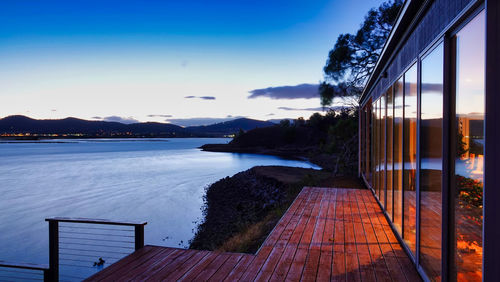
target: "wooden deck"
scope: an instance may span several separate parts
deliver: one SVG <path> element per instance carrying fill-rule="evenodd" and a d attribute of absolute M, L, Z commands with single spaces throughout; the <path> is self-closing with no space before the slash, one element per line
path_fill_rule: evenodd
<path fill-rule="evenodd" d="M 373 196 L 369 190 L 332 188 L 315 188 L 305 187 L 271 233 L 255 255 L 179 249 L 155 246 L 147 246 L 110 266 L 88 279 L 88 281 L 113 280 L 124 281 L 128 280 L 205 281 L 282 281 L 286 280 L 295 281 L 331 280 L 338 281 L 421 281 L 414 267 L 394 235 Z"/>

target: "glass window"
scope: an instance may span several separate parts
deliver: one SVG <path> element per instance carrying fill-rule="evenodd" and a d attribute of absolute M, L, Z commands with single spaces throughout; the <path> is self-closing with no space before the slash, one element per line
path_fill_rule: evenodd
<path fill-rule="evenodd" d="M 444 60 L 443 53 L 443 44 L 441 43 L 426 57 L 422 60 L 421 69 L 421 110 L 420 133 L 420 247 L 420 263 L 424 268 L 428 277 L 432 280 L 439 280 L 441 276 L 441 236 L 442 201 L 441 197 L 442 189 L 442 147 L 443 125 L 443 64 Z"/>
<path fill-rule="evenodd" d="M 370 126 L 371 122 L 371 107 L 367 106 L 366 111 L 366 119 L 365 124 L 367 125 L 366 128 L 366 148 L 365 155 L 364 157 L 366 161 L 365 170 L 367 181 L 371 182 L 371 172 L 370 165 L 371 167 L 370 156 L 370 150 L 371 146 L 370 142 L 371 130 Z"/>
<path fill-rule="evenodd" d="M 484 151 L 484 119 L 485 115 L 484 108 L 485 94 L 484 90 L 485 48 L 485 18 L 484 10 L 455 35 L 456 53 L 456 115 L 455 126 L 456 130 L 454 136 L 456 144 L 455 163 L 455 227 L 456 249 L 455 256 L 457 277 L 458 281 L 482 281 L 482 235 Z"/>
<path fill-rule="evenodd" d="M 403 102 L 403 78 L 401 77 L 394 85 L 394 126 L 393 130 L 394 140 L 394 149 L 393 158 L 394 156 L 393 181 L 394 215 L 393 222 L 400 235 L 402 235 L 402 230 L 403 198 L 402 192 L 403 174 Z"/>
<path fill-rule="evenodd" d="M 377 170 L 378 166 L 378 141 L 377 143 L 378 137 L 378 100 L 373 103 L 373 114 L 372 123 L 373 127 L 372 152 L 372 187 L 376 192 L 377 188 L 377 179 L 378 174 Z"/>
<path fill-rule="evenodd" d="M 361 125 L 360 134 L 361 134 L 360 139 L 361 143 L 360 160 L 361 164 L 360 171 L 364 174 L 365 174 L 366 168 L 366 160 L 364 157 L 366 153 L 367 148 L 366 135 L 366 127 L 367 129 L 366 120 L 367 111 L 366 113 L 366 106 L 365 108 L 361 110 L 361 113 L 359 118 L 360 120 Z"/>
<path fill-rule="evenodd" d="M 380 149 L 381 144 L 380 140 L 381 132 L 380 109 L 380 99 L 378 99 L 376 104 L 377 106 L 377 137 L 376 141 L 377 153 L 376 174 L 377 174 L 376 183 L 376 192 L 377 198 L 381 199 L 380 198 L 380 188 L 381 170 L 380 172 L 381 164 L 381 160 L 380 156 L 381 148 Z"/>
<path fill-rule="evenodd" d="M 393 88 L 392 85 L 388 90 L 386 95 L 387 95 L 386 125 L 386 137 L 387 135 L 386 144 L 386 207 L 387 213 L 392 221 L 393 215 L 393 191 L 392 187 L 393 179 L 393 126 Z"/>
<path fill-rule="evenodd" d="M 412 251 L 415 255 L 416 241 L 416 163 L 417 107 L 417 66 L 415 63 L 405 74 L 404 106 L 403 151 L 404 165 L 403 178 L 404 200 L 404 227 L 403 238 Z"/>
<path fill-rule="evenodd" d="M 385 147 L 386 141 L 385 126 L 386 104 L 385 94 L 380 97 L 380 153 L 380 159 L 379 164 L 380 162 L 380 166 L 379 173 L 380 171 L 379 182 L 379 199 L 381 203 L 385 206 L 385 153 L 386 145 Z"/>

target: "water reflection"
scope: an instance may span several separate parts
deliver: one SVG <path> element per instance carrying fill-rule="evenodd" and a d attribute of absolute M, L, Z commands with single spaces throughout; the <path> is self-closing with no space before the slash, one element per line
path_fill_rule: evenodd
<path fill-rule="evenodd" d="M 485 19 L 484 10 L 455 35 L 456 53 L 456 140 L 455 175 L 456 196 L 455 203 L 456 268 L 458 280 L 481 281 L 482 277 L 482 228 L 484 153 L 484 80 L 485 56 L 484 52 L 485 44 L 484 38 L 485 34 L 484 25 Z"/>
<path fill-rule="evenodd" d="M 403 146 L 404 150 L 403 154 L 404 162 L 403 182 L 404 196 L 404 224 L 403 238 L 413 253 L 416 254 L 416 161 L 417 121 L 417 65 L 415 64 L 405 73 L 404 112 Z"/>
<path fill-rule="evenodd" d="M 394 125 L 394 184 L 394 218 L 393 222 L 401 235 L 403 206 L 402 198 L 403 162 L 403 153 L 402 149 L 403 141 L 403 78 L 401 77 L 394 85 Z"/>
<path fill-rule="evenodd" d="M 421 112 L 420 135 L 420 248 L 420 262 L 426 271 L 426 273 L 431 280 L 441 280 L 441 241 L 442 201 L 441 197 L 442 185 L 442 147 L 443 125 L 443 63 L 444 59 L 443 54 L 443 44 L 441 43 L 427 56 L 422 60 L 421 81 Z"/>

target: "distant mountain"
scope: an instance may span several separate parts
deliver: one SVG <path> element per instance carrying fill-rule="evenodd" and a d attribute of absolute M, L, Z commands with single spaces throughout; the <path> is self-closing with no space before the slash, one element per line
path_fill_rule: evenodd
<path fill-rule="evenodd" d="M 275 125 L 274 123 L 266 121 L 255 120 L 246 118 L 239 118 L 234 120 L 218 123 L 212 125 L 202 126 L 192 126 L 184 128 L 189 132 L 194 133 L 202 133 L 216 136 L 217 135 L 226 135 L 233 134 L 237 133 L 241 129 L 245 131 L 251 130 L 256 128 L 260 128 L 267 127 Z"/>
<path fill-rule="evenodd" d="M 205 126 L 195 126 L 184 128 L 174 124 L 150 122 L 142 123 L 125 124 L 117 122 L 97 121 L 92 121 L 73 118 L 69 118 L 54 120 L 37 120 L 25 116 L 18 115 L 6 117 L 0 120 L 0 134 L 14 134 L 27 133 L 41 135 L 57 134 L 80 135 L 94 137 L 179 137 L 218 137 L 237 133 L 241 129 L 246 131 L 256 128 L 269 126 L 274 124 L 268 122 L 243 118 L 216 124 Z"/>
<path fill-rule="evenodd" d="M 158 136 L 163 136 L 167 137 L 181 135 L 188 135 L 184 128 L 176 125 L 159 123 L 147 123 L 125 124 L 117 122 L 97 121 L 91 121 L 74 118 L 68 118 L 56 120 L 38 120 L 23 116 L 10 116 L 0 120 L 0 134 L 9 134 L 28 133 L 41 135 L 52 134 L 82 134 L 88 136 L 125 136 L 130 135 L 135 136 L 146 135 L 151 137 Z"/>

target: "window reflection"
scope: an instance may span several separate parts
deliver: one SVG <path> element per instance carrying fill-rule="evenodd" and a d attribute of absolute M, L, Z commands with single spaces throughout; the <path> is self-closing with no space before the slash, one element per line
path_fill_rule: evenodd
<path fill-rule="evenodd" d="M 403 141 L 403 79 L 402 77 L 394 84 L 394 126 L 393 130 L 394 140 L 394 161 L 393 176 L 394 180 L 393 183 L 394 189 L 393 187 L 394 195 L 393 193 L 394 203 L 394 217 L 393 222 L 400 235 L 401 235 L 403 205 L 402 200 L 403 199 L 402 195 L 403 165 L 403 153 L 402 149 Z"/>
<path fill-rule="evenodd" d="M 386 145 L 385 147 L 386 141 L 385 121 L 386 111 L 386 102 L 385 95 L 380 96 L 380 158 L 380 162 L 379 193 L 379 198 L 381 203 L 385 206 L 385 153 Z"/>
<path fill-rule="evenodd" d="M 403 151 L 404 165 L 403 179 L 404 199 L 404 227 L 403 238 L 411 250 L 415 255 L 416 241 L 416 169 L 417 113 L 417 67 L 415 63 L 405 74 L 404 109 L 404 130 L 403 134 L 404 140 Z"/>
<path fill-rule="evenodd" d="M 371 129 L 370 131 L 371 117 L 371 108 L 368 106 L 372 104 L 371 103 L 366 106 L 365 113 L 365 129 L 366 133 L 365 138 L 366 142 L 365 147 L 366 149 L 364 159 L 365 157 L 365 172 L 367 179 L 367 181 L 371 182 L 371 172 L 370 165 L 371 167 L 370 156 L 370 152 L 369 148 L 371 147 L 370 143 Z"/>
<path fill-rule="evenodd" d="M 381 153 L 381 147 L 380 149 L 381 143 L 381 116 L 380 103 L 380 99 L 378 99 L 376 104 L 377 106 L 377 140 L 376 138 L 377 146 L 377 155 L 376 172 L 377 176 L 376 181 L 376 194 L 379 199 L 380 199 L 380 191 L 381 171 L 381 157 L 380 159 Z"/>
<path fill-rule="evenodd" d="M 386 192 L 386 207 L 387 213 L 392 220 L 393 214 L 393 191 L 392 187 L 393 181 L 393 90 L 392 85 L 388 90 L 386 96 L 387 101 L 386 120 L 386 137 L 387 135 L 386 144 Z"/>
<path fill-rule="evenodd" d="M 485 96 L 484 92 L 485 44 L 485 32 L 484 27 L 485 17 L 484 10 L 455 35 L 456 51 L 456 128 L 455 183 L 456 195 L 455 204 L 456 268 L 458 280 L 481 281 L 482 277 L 482 227 L 484 152 L 484 106 Z"/>
<path fill-rule="evenodd" d="M 372 122 L 373 126 L 372 155 L 373 162 L 372 163 L 372 172 L 373 170 L 372 176 L 373 174 L 372 181 L 372 186 L 375 191 L 377 191 L 378 187 L 378 148 L 379 144 L 378 139 L 378 101 L 373 102 L 373 115 Z"/>
<path fill-rule="evenodd" d="M 426 273 L 431 280 L 439 280 L 441 276 L 441 233 L 442 203 L 441 197 L 442 185 L 442 145 L 443 123 L 443 45 L 439 44 L 422 62 L 421 73 L 421 110 L 420 133 L 420 246 L 420 262 L 426 271 Z"/>

